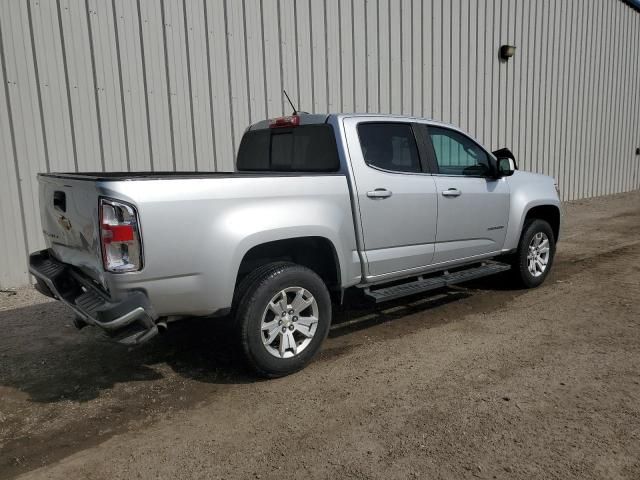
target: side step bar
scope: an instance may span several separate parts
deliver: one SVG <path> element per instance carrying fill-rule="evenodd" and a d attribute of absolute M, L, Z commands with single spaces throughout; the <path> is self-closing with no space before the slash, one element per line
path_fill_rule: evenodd
<path fill-rule="evenodd" d="M 416 280 L 391 286 L 377 288 L 372 290 L 372 287 L 365 288 L 364 295 L 378 303 L 445 287 L 456 284 L 499 273 L 511 269 L 510 265 L 493 261 L 489 261 L 473 267 L 453 272 L 445 271 L 443 274 L 426 278 L 420 277 Z"/>

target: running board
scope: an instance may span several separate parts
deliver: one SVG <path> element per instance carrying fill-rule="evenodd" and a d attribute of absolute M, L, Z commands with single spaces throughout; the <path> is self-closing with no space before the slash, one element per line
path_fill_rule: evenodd
<path fill-rule="evenodd" d="M 511 269 L 510 265 L 491 261 L 466 269 L 453 272 L 446 271 L 440 275 L 426 278 L 420 277 L 416 280 L 406 283 L 385 287 L 378 288 L 373 291 L 370 287 L 366 287 L 363 294 L 378 303 L 399 298 L 406 296 L 429 291 L 499 273 Z"/>

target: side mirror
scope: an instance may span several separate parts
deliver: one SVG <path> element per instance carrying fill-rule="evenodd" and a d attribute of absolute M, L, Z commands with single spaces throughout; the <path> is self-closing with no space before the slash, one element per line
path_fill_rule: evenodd
<path fill-rule="evenodd" d="M 516 169 L 515 161 L 511 158 L 503 157 L 497 159 L 497 169 L 499 177 L 504 177 L 513 175 Z"/>
<path fill-rule="evenodd" d="M 503 148 L 492 152 L 497 159 L 497 177 L 511 176 L 518 168 L 513 154 L 508 148 Z"/>

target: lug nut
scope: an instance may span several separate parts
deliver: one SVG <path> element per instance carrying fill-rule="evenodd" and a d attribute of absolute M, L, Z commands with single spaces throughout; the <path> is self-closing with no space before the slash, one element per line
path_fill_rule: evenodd
<path fill-rule="evenodd" d="M 282 327 L 282 332 L 285 333 L 286 331 L 286 327 Z"/>
<path fill-rule="evenodd" d="M 286 316 L 286 312 L 283 311 L 281 314 L 282 317 L 285 317 Z"/>
<path fill-rule="evenodd" d="M 283 325 L 281 324 L 283 323 L 281 319 L 278 323 L 280 324 L 278 325 Z"/>
<path fill-rule="evenodd" d="M 289 330 L 294 330 L 294 326 L 292 325 L 290 325 L 289 328 Z"/>
<path fill-rule="evenodd" d="M 289 310 L 288 314 L 289 313 L 291 316 L 294 312 L 293 309 Z"/>
<path fill-rule="evenodd" d="M 297 315 L 296 317 L 295 315 L 292 320 L 294 321 L 292 322 L 296 322 L 298 319 Z"/>

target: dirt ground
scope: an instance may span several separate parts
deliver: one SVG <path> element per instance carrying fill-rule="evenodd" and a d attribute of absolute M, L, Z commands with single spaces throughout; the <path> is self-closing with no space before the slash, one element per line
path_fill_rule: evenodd
<path fill-rule="evenodd" d="M 640 479 L 640 192 L 567 203 L 565 225 L 552 274 L 541 288 L 527 291 L 515 290 L 498 277 L 448 290 L 434 297 L 418 296 L 376 308 L 337 311 L 335 324 L 319 358 L 304 371 L 283 379 L 259 382 L 243 369 L 229 339 L 231 332 L 217 321 L 192 321 L 174 325 L 167 334 L 138 349 L 130 350 L 106 341 L 94 329 L 74 330 L 68 310 L 29 289 L 0 294 L 0 477 L 69 479 L 192 478 L 513 478 Z"/>

